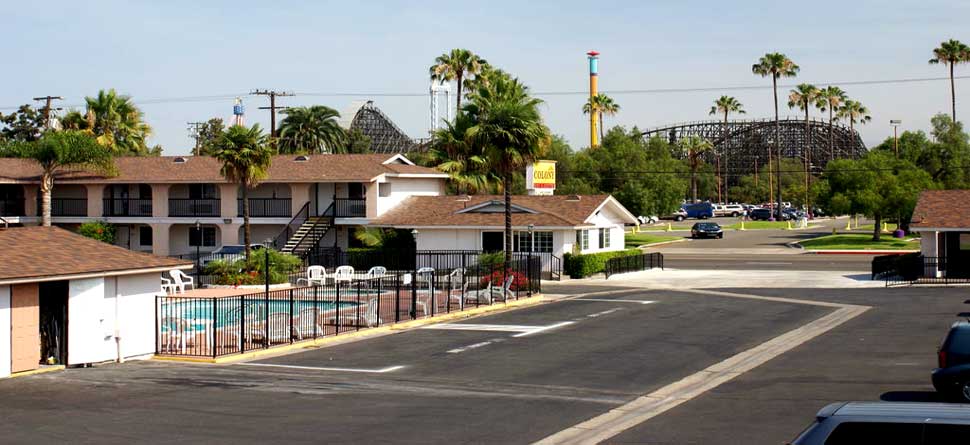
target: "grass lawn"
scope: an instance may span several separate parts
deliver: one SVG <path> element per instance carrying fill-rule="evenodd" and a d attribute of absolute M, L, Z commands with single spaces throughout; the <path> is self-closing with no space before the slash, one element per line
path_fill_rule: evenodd
<path fill-rule="evenodd" d="M 641 245 L 649 244 L 680 239 L 684 237 L 674 236 L 667 236 L 650 234 L 641 232 L 636 234 L 630 233 L 626 233 L 625 238 L 625 248 L 635 248 Z"/>
<path fill-rule="evenodd" d="M 806 249 L 833 250 L 920 250 L 920 244 L 918 240 L 912 241 L 908 241 L 894 238 L 890 235 L 882 235 L 880 242 L 873 242 L 871 238 L 871 234 L 842 234 L 838 235 L 830 235 L 803 241 L 799 244 Z"/>

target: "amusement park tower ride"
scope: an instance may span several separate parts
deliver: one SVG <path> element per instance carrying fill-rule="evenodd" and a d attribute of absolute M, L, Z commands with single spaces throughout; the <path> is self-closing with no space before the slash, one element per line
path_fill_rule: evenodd
<path fill-rule="evenodd" d="M 598 93 L 598 57 L 599 53 L 596 51 L 590 51 L 587 53 L 589 64 L 589 88 L 590 98 L 595 97 Z M 597 130 L 599 114 L 595 112 L 590 112 L 590 147 L 594 147 L 598 146 Z"/>

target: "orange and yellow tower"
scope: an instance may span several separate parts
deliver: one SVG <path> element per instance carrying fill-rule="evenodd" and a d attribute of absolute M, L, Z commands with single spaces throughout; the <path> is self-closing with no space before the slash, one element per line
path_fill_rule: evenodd
<path fill-rule="evenodd" d="M 590 51 L 587 53 L 589 64 L 589 82 L 590 98 L 595 97 L 598 93 L 598 57 L 599 53 L 596 51 Z M 590 112 L 590 147 L 595 147 L 599 145 L 597 129 L 599 124 L 599 117 L 597 112 Z"/>

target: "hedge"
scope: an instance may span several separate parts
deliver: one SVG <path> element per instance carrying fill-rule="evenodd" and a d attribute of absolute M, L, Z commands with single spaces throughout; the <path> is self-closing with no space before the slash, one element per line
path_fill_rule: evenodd
<path fill-rule="evenodd" d="M 575 254 L 567 253 L 564 257 L 564 271 L 572 278 L 582 278 L 590 276 L 594 274 L 604 272 L 607 260 L 618 257 L 633 256 L 639 255 L 643 253 L 640 249 L 630 249 L 626 250 L 605 252 L 588 254 Z"/>

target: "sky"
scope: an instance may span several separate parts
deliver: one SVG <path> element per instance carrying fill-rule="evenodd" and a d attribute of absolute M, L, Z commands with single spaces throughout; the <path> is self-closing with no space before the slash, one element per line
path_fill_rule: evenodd
<path fill-rule="evenodd" d="M 768 1 L 496 1 L 285 1 L 52 1 L 0 3 L 0 26 L 5 37 L 0 110 L 4 114 L 40 95 L 64 96 L 63 107 L 83 109 L 83 99 L 109 87 L 132 97 L 155 132 L 150 143 L 163 145 L 165 155 L 187 154 L 193 145 L 186 123 L 231 115 L 234 96 L 242 96 L 247 109 L 246 122 L 269 127 L 268 99 L 247 94 L 256 88 L 295 92 L 295 96 L 277 99 L 286 106 L 321 104 L 343 111 L 355 100 L 371 100 L 414 139 L 429 136 L 428 69 L 435 57 L 454 48 L 467 48 L 519 78 L 545 101 L 542 110 L 551 132 L 565 136 L 575 150 L 588 145 L 588 119 L 580 112 L 588 86 L 587 50 L 600 51 L 600 90 L 712 89 L 693 92 L 613 93 L 622 110 L 606 124 L 652 128 L 675 122 L 706 120 L 713 100 L 723 94 L 736 96 L 744 105 L 749 119 L 773 116 L 772 89 L 733 89 L 729 87 L 769 86 L 770 79 L 751 75 L 751 65 L 767 52 L 783 52 L 801 67 L 798 77 L 782 83 L 826 83 L 946 77 L 946 68 L 926 63 L 941 41 L 952 38 L 970 42 L 966 21 L 970 10 L 967 0 L 879 0 L 790 2 Z M 947 80 L 875 85 L 843 85 L 844 91 L 870 108 L 872 121 L 859 130 L 866 144 L 872 146 L 892 135 L 889 119 L 902 119 L 902 130 L 928 130 L 931 115 L 951 110 Z M 957 79 L 957 118 L 970 114 L 970 81 Z M 797 115 L 782 101 L 781 115 Z M 970 66 L 957 68 L 957 75 L 970 75 Z M 575 92 L 563 95 L 545 95 L 551 92 Z M 786 99 L 788 87 L 778 95 Z"/>

